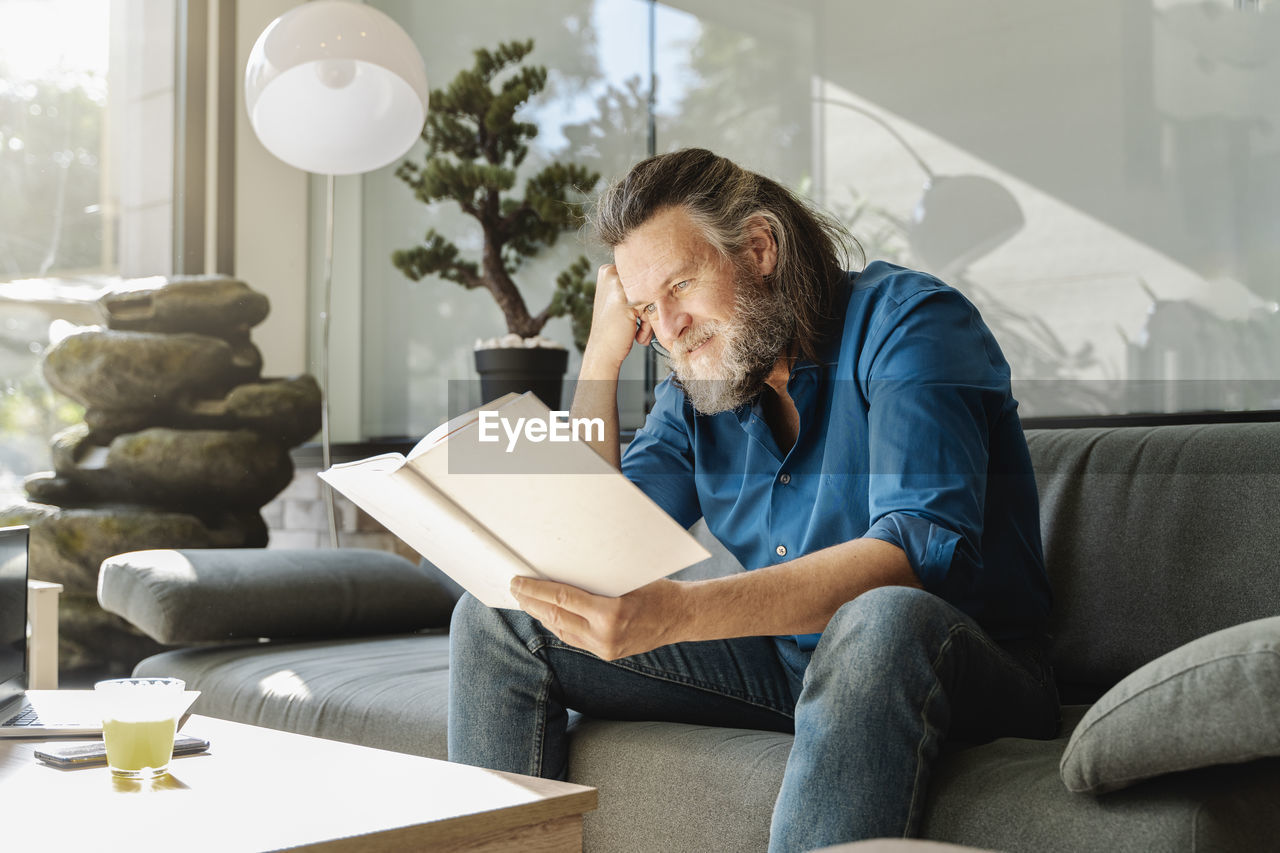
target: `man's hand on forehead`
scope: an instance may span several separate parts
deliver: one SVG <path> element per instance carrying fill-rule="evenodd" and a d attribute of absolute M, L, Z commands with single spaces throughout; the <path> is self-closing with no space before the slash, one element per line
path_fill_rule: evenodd
<path fill-rule="evenodd" d="M 590 336 L 584 356 L 584 368 L 589 378 L 604 378 L 599 374 L 610 373 L 616 378 L 615 368 L 619 368 L 635 343 L 648 344 L 648 326 L 636 327 L 637 314 L 628 304 L 616 266 L 612 264 L 604 264 L 598 270 Z"/>

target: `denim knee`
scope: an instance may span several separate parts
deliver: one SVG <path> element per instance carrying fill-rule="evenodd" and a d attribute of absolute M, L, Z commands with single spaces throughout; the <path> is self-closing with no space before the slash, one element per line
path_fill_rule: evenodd
<path fill-rule="evenodd" d="M 842 605 L 831 619 L 823 633 L 819 648 L 856 643 L 861 657 L 869 655 L 886 663 L 901 659 L 903 655 L 936 652 L 945 641 L 956 624 L 965 620 L 963 615 L 937 596 L 914 587 L 888 586 L 873 589 Z"/>
<path fill-rule="evenodd" d="M 493 611 L 489 608 L 482 604 L 469 593 L 464 593 L 457 602 L 452 612 L 450 627 L 450 637 L 472 636 L 485 630 Z"/>
<path fill-rule="evenodd" d="M 494 643 L 513 639 L 527 648 L 539 632 L 540 626 L 534 619 L 522 611 L 491 608 L 481 603 L 469 593 L 465 593 L 456 604 L 451 618 L 450 629 L 451 650 L 453 654 L 465 653 L 473 647 L 482 652 L 492 647 Z"/>

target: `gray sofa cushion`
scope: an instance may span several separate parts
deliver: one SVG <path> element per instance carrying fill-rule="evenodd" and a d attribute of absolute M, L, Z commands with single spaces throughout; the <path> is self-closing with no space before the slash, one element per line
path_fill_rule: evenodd
<path fill-rule="evenodd" d="M 584 850 L 635 853 L 667 853 L 678 850 L 725 851 L 762 851 L 767 848 L 769 823 L 793 739 L 789 734 L 672 723 L 607 721 L 583 718 L 576 724 L 570 752 L 570 780 L 598 788 L 598 810 L 588 816 L 584 825 Z"/>
<path fill-rule="evenodd" d="M 949 748 L 941 759 L 931 783 L 923 830 L 924 837 L 1013 853 L 1104 851 L 1108 853 L 1150 853 L 1154 851 L 1245 851 L 1273 849 L 1275 838 L 1280 837 L 1280 812 L 1273 805 L 1280 799 L 1280 760 L 1268 759 L 1244 765 L 1214 767 L 1160 777 L 1099 798 L 1067 791 L 1058 774 L 1059 758 L 1085 706 L 1064 707 L 1063 735 L 1053 742 L 1006 738 L 978 746 Z"/>
<path fill-rule="evenodd" d="M 448 625 L 454 599 L 425 571 L 390 552 L 357 549 L 300 551 L 251 549 L 194 549 L 129 552 L 104 560 L 99 574 L 98 599 L 104 609 L 122 616 L 161 643 L 172 644 L 246 638 L 327 637 L 393 633 Z"/>
<path fill-rule="evenodd" d="M 1280 616 L 1247 623 L 1200 638 L 1140 668 L 1109 691 L 1090 709 L 1070 739 L 1060 765 L 1062 779 L 1069 791 L 1100 792 L 1117 789 L 1157 775 L 1216 764 L 1240 762 L 1268 756 L 1280 756 Z"/>
<path fill-rule="evenodd" d="M 1058 762 L 1071 730 L 1086 710 L 1083 705 L 1064 709 L 1063 735 L 1050 742 L 1009 738 L 978 745 L 946 746 L 931 783 L 922 832 L 926 838 L 1002 851 L 1036 853 L 1094 851 L 1145 853 L 1155 850 L 1263 850 L 1280 832 L 1280 812 L 1266 803 L 1280 795 L 1280 760 L 1267 760 L 1236 768 L 1213 768 L 1165 777 L 1099 799 L 1066 791 L 1058 775 Z M 766 849 L 772 809 L 789 753 L 790 735 L 665 723 L 610 722 L 583 718 L 575 729 L 570 765 L 571 781 L 599 787 L 599 810 L 586 818 L 583 849 L 632 853 L 669 853 L 673 850 L 733 851 Z M 838 797 L 839 791 L 814 791 L 813 796 Z"/>
<path fill-rule="evenodd" d="M 1274 515 L 1280 503 L 1280 422 L 1178 426 L 1028 431 L 1028 440 L 1039 486 L 1045 554 L 1055 599 L 1051 616 L 1052 656 L 1059 681 L 1091 688 L 1083 693 L 1063 692 L 1092 700 L 1138 667 L 1196 638 L 1236 624 L 1280 614 L 1280 576 L 1275 555 L 1280 552 L 1280 527 Z"/>
<path fill-rule="evenodd" d="M 135 676 L 177 676 L 202 693 L 191 710 L 195 713 L 265 727 L 441 759 L 447 758 L 448 637 L 443 634 L 415 634 L 339 641 L 227 644 L 166 652 L 145 659 L 134 668 Z"/>

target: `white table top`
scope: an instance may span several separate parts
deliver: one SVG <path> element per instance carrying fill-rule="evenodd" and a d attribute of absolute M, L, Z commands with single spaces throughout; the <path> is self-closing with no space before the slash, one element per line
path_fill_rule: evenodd
<path fill-rule="evenodd" d="M 28 853 L 40 850 L 172 850 L 195 851 L 276 850 L 365 835 L 369 842 L 358 849 L 378 849 L 377 833 L 400 832 L 395 846 L 450 843 L 476 835 L 580 814 L 597 807 L 594 788 L 508 774 L 194 715 L 182 730 L 211 740 L 209 754 L 174 758 L 169 774 L 150 784 L 114 779 L 106 767 L 61 770 L 38 762 L 31 753 L 44 740 L 0 740 L 0 799 L 10 827 L 4 830 L 5 848 Z"/>

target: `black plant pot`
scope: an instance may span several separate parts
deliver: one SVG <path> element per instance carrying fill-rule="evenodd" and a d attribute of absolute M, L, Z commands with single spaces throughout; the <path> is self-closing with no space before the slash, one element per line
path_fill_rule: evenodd
<path fill-rule="evenodd" d="M 475 350 L 475 365 L 480 376 L 482 400 L 486 403 L 510 392 L 522 393 L 530 390 L 554 411 L 560 409 L 561 387 L 568 361 L 567 349 L 537 348 L 503 348 Z"/>

